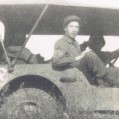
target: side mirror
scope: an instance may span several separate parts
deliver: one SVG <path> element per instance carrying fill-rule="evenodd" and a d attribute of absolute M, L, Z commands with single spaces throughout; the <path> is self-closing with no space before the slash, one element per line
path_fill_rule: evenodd
<path fill-rule="evenodd" d="M 5 27 L 3 23 L 3 22 L 0 21 L 0 42 L 3 42 L 4 40 L 5 31 Z"/>
<path fill-rule="evenodd" d="M 8 64 L 8 71 L 11 72 L 13 71 L 13 67 L 12 69 L 11 64 L 10 58 L 9 58 L 7 53 L 3 42 L 4 42 L 5 28 L 4 24 L 2 24 L 4 23 L 0 21 L 0 41 L 2 45 L 3 50 L 6 58 L 5 58 Z"/>

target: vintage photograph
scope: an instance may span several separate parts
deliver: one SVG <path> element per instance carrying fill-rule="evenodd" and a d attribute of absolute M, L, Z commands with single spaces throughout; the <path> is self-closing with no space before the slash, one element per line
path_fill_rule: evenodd
<path fill-rule="evenodd" d="M 119 54 L 119 0 L 44 0 L 0 0 L 0 119 L 119 119 Z"/>

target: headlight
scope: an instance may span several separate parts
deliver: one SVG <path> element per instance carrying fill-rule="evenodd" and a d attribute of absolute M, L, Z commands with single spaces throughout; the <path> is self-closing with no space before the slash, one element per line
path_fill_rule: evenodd
<path fill-rule="evenodd" d="M 3 68 L 0 67 L 0 85 L 1 85 L 8 81 L 8 74 L 7 69 Z"/>

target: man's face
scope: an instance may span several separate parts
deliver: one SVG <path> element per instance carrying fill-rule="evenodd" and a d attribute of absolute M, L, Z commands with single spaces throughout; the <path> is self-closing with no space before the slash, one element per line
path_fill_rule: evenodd
<path fill-rule="evenodd" d="M 65 30 L 65 32 L 69 37 L 73 39 L 78 35 L 79 29 L 79 23 L 77 21 L 73 21 L 71 22 L 66 26 L 64 30 Z"/>

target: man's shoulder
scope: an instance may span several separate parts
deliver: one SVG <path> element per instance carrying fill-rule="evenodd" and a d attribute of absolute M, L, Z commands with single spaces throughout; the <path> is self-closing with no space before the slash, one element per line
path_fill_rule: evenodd
<path fill-rule="evenodd" d="M 57 40 L 58 43 L 63 42 L 65 42 L 65 37 L 63 35 L 61 38 Z"/>
<path fill-rule="evenodd" d="M 65 44 L 65 37 L 64 36 L 60 38 L 60 40 L 59 38 L 55 44 L 56 45 L 61 45 Z"/>

